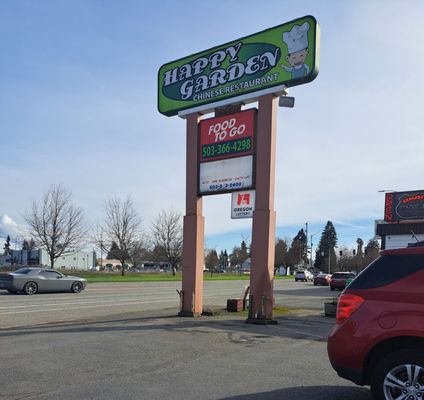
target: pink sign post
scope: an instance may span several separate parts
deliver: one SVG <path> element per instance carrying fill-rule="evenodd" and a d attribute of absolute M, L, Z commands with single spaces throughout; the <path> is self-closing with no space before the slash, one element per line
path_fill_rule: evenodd
<path fill-rule="evenodd" d="M 313 16 L 308 15 L 265 30 L 162 65 L 158 73 L 158 111 L 167 116 L 177 115 L 187 119 L 186 192 L 186 212 L 184 218 L 184 233 L 181 301 L 180 316 L 195 316 L 202 313 L 204 250 L 204 218 L 202 214 L 202 196 L 256 189 L 252 231 L 249 322 L 262 323 L 272 322 L 274 255 L 276 215 L 274 207 L 276 124 L 277 97 L 287 93 L 287 88 L 311 82 L 318 76 L 319 46 L 319 25 Z M 259 109 L 241 110 L 241 105 L 258 101 Z M 200 121 L 200 115 L 213 112 L 216 117 Z"/>
<path fill-rule="evenodd" d="M 274 266 L 275 228 L 276 214 L 274 208 L 275 154 L 276 132 L 276 114 L 278 98 L 270 94 L 259 98 L 257 148 L 256 146 L 256 189 L 255 210 L 253 214 L 253 221 L 251 254 L 250 297 L 251 301 L 249 312 L 248 322 L 268 322 L 272 320 L 272 310 L 274 302 L 273 289 Z"/>
<path fill-rule="evenodd" d="M 198 176 L 197 169 L 193 167 L 197 165 L 198 139 L 197 126 L 199 118 L 197 114 L 191 114 L 187 116 L 186 181 L 186 213 L 184 217 L 184 224 L 183 233 L 184 237 L 183 248 L 183 256 L 181 305 L 180 316 L 196 316 L 202 314 L 203 300 L 203 276 L 204 254 L 204 218 L 202 214 L 202 198 L 197 195 Z"/>

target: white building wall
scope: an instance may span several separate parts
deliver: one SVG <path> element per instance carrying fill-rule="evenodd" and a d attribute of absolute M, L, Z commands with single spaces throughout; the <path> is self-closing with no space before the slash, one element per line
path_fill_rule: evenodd
<path fill-rule="evenodd" d="M 48 254 L 45 250 L 32 250 L 31 252 L 24 250 L 13 250 L 12 255 L 4 256 L 0 256 L 0 267 L 9 266 L 12 264 L 25 265 L 33 265 L 37 264 L 46 267 L 50 267 L 50 258 Z M 62 268 L 71 269 L 88 270 L 95 266 L 96 260 L 95 252 L 84 252 L 79 252 L 65 254 L 57 259 L 56 258 L 54 266 L 57 270 Z M 33 262 L 38 260 L 38 262 Z"/>
<path fill-rule="evenodd" d="M 64 254 L 55 261 L 55 269 L 71 269 L 84 270 L 88 270 L 96 265 L 96 261 L 95 252 L 79 252 L 75 253 Z"/>
<path fill-rule="evenodd" d="M 387 235 L 385 238 L 385 249 L 391 249 L 402 248 L 407 246 L 410 244 L 416 243 L 418 238 L 418 241 L 424 241 L 424 234 L 419 234 L 415 235 L 415 237 L 412 235 Z"/>

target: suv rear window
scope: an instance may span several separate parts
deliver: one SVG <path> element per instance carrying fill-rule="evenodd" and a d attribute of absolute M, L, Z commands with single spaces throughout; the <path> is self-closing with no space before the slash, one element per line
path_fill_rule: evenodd
<path fill-rule="evenodd" d="M 356 275 L 349 273 L 334 273 L 332 276 L 332 278 L 339 279 L 341 279 L 353 277 Z"/>
<path fill-rule="evenodd" d="M 379 257 L 357 276 L 349 286 L 350 289 L 365 289 L 379 287 L 387 285 L 424 269 L 424 255 L 406 255 L 390 254 Z"/>

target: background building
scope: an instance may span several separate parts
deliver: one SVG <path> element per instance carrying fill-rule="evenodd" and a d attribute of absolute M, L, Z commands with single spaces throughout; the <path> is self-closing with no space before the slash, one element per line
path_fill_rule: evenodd
<path fill-rule="evenodd" d="M 397 192 L 390 192 L 385 194 L 385 209 L 383 221 L 376 221 L 376 235 L 381 238 L 381 249 L 389 249 L 405 247 L 410 244 L 424 240 L 424 190 L 413 190 L 415 191 Z"/>
<path fill-rule="evenodd" d="M 42 249 L 36 250 L 11 250 L 9 255 L 0 256 L 0 267 L 17 266 L 37 266 L 50 267 L 50 259 L 47 252 Z M 86 252 L 80 251 L 81 252 L 69 253 L 64 254 L 55 260 L 55 269 L 66 269 L 89 270 L 95 267 L 96 263 L 96 254 L 94 251 L 90 252 Z"/>

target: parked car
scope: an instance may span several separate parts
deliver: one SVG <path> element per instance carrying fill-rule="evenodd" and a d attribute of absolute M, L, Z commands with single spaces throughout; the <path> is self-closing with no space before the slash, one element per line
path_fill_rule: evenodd
<path fill-rule="evenodd" d="M 370 385 L 374 400 L 389 399 L 424 399 L 424 241 L 406 248 L 381 251 L 380 256 L 360 273 L 342 293 L 338 300 L 336 323 L 328 336 L 328 354 L 331 363 L 338 375 L 360 385 Z"/>
<path fill-rule="evenodd" d="M 0 290 L 6 290 L 10 293 L 15 293 L 22 292 L 26 294 L 31 295 L 41 292 L 71 292 L 78 293 L 85 289 L 87 282 L 85 279 L 74 276 L 68 276 L 52 269 L 36 268 L 21 268 L 11 273 L 5 274 L 0 274 Z"/>
<path fill-rule="evenodd" d="M 313 280 L 313 276 L 311 272 L 307 270 L 300 270 L 295 272 L 295 281 L 302 281 L 307 282 L 308 280 L 312 281 Z"/>
<path fill-rule="evenodd" d="M 314 286 L 321 285 L 325 286 L 329 286 L 331 278 L 331 275 L 329 274 L 321 273 L 316 276 L 314 276 L 313 280 Z"/>
<path fill-rule="evenodd" d="M 330 289 L 333 290 L 337 289 L 341 290 L 345 288 L 347 279 L 354 278 L 356 274 L 349 272 L 336 272 L 332 274 L 330 282 Z"/>

